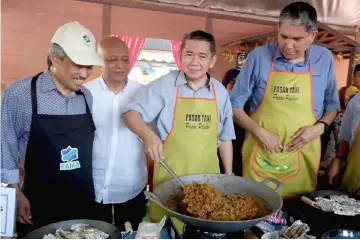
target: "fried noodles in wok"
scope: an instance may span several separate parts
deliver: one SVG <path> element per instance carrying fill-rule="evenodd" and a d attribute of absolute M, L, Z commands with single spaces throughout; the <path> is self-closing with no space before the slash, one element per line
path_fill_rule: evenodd
<path fill-rule="evenodd" d="M 172 197 L 167 201 L 166 205 L 171 209 L 178 212 L 182 212 L 188 215 L 204 219 L 219 221 L 230 221 L 249 220 L 261 217 L 261 211 L 258 204 L 255 199 L 250 196 L 233 196 L 225 195 L 216 190 L 214 186 L 208 183 L 193 183 L 184 187 L 184 191 L 181 195 L 177 195 Z"/>

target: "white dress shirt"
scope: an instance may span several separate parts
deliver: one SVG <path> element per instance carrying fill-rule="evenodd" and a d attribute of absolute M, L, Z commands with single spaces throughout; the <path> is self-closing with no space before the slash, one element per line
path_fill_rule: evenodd
<path fill-rule="evenodd" d="M 92 113 L 96 129 L 93 150 L 93 175 L 96 198 L 96 202 L 107 204 L 123 203 L 132 199 L 138 195 L 145 187 L 147 183 L 147 172 L 146 157 L 143 150 L 143 146 L 136 135 L 129 130 L 121 117 L 125 107 L 132 101 L 135 94 L 142 85 L 132 80 L 128 80 L 123 90 L 117 94 L 109 90 L 102 77 L 101 77 L 90 82 L 85 85 L 93 95 L 93 104 Z"/>

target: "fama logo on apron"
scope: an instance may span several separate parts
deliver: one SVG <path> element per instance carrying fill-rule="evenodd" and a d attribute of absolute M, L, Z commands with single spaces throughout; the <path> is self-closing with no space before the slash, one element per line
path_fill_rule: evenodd
<path fill-rule="evenodd" d="M 78 150 L 77 148 L 73 148 L 70 146 L 69 145 L 66 149 L 62 149 L 61 152 L 61 159 L 63 162 L 64 163 L 60 163 L 60 169 L 61 171 L 77 169 L 81 167 L 80 162 L 78 161 L 74 161 L 78 159 Z"/>

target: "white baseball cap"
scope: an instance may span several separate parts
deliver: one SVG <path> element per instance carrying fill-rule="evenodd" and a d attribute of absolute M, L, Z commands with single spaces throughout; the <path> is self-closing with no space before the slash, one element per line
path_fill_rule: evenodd
<path fill-rule="evenodd" d="M 65 52 L 70 59 L 75 63 L 79 65 L 90 66 L 95 65 L 100 66 L 104 66 L 103 60 L 97 56 L 96 51 L 96 41 L 94 36 L 91 31 L 79 23 L 77 22 L 69 22 L 60 27 L 55 33 L 50 43 L 55 43 L 62 47 Z"/>

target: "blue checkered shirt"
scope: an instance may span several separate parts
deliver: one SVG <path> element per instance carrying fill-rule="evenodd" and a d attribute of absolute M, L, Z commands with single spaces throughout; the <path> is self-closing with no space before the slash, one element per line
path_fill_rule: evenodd
<path fill-rule="evenodd" d="M 4 92 L 1 107 L 1 182 L 7 184 L 12 184 L 19 183 L 19 171 L 18 167 L 19 155 L 23 165 L 24 163 L 29 136 L 32 117 L 31 92 L 31 76 L 13 83 Z M 46 70 L 39 77 L 36 84 L 38 104 L 38 113 L 52 115 L 74 115 L 86 113 L 86 107 L 83 95 L 74 94 L 69 97 L 63 96 L 57 89 L 48 70 Z M 92 108 L 92 95 L 85 87 L 81 90 L 84 94 L 90 109 Z"/>

